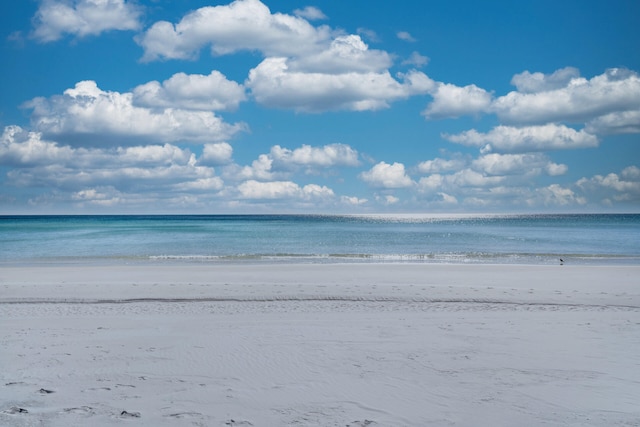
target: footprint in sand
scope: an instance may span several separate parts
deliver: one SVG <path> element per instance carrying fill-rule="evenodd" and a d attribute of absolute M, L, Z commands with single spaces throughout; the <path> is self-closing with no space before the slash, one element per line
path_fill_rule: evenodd
<path fill-rule="evenodd" d="M 12 415 L 19 414 L 24 414 L 28 413 L 28 410 L 26 409 L 15 406 L 1 412 Z"/>
<path fill-rule="evenodd" d="M 90 388 L 83 390 L 82 391 L 82 392 L 91 391 L 109 391 L 112 389 L 109 387 L 92 387 L 94 388 Z"/>
<path fill-rule="evenodd" d="M 92 407 L 88 406 L 80 406 L 82 407 L 77 407 L 67 408 L 63 409 L 63 412 L 72 414 L 76 414 L 83 415 L 88 417 L 89 416 L 95 415 L 95 412 Z"/>
<path fill-rule="evenodd" d="M 142 415 L 138 412 L 131 412 L 124 410 L 118 415 L 122 418 L 140 418 L 141 416 Z"/>
<path fill-rule="evenodd" d="M 164 416 L 167 417 L 180 419 L 184 418 L 201 417 L 202 415 L 201 413 L 195 412 L 180 412 L 182 413 L 177 413 L 166 415 Z"/>
<path fill-rule="evenodd" d="M 233 419 L 231 419 L 226 422 L 225 421 L 225 425 L 230 426 L 253 426 L 253 424 L 251 422 L 247 421 L 237 421 Z"/>

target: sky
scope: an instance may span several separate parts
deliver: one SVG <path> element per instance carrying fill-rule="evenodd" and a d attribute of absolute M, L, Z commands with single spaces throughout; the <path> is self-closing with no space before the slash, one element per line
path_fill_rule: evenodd
<path fill-rule="evenodd" d="M 528 213 L 551 212 L 640 212 L 640 8 L 637 0 L 446 1 L 298 0 L 27 0 L 0 3 L 0 214 L 188 213 Z"/>

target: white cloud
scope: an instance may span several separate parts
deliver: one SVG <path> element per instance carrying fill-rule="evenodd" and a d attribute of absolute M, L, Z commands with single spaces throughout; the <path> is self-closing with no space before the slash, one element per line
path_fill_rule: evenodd
<path fill-rule="evenodd" d="M 219 143 L 209 144 L 205 144 L 203 148 L 203 152 L 201 156 L 198 161 L 200 164 L 209 165 L 222 165 L 231 162 L 233 151 L 233 149 L 231 145 L 225 142 L 221 142 Z"/>
<path fill-rule="evenodd" d="M 316 50 L 318 45 L 327 41 L 330 36 L 330 30 L 326 27 L 315 28 L 303 18 L 279 13 L 272 14 L 267 6 L 258 0 L 237 0 L 228 5 L 203 7 L 187 14 L 175 25 L 165 21 L 156 22 L 136 40 L 144 49 L 143 61 L 162 59 L 194 59 L 202 47 L 210 45 L 213 54 L 222 55 L 242 50 L 259 51 L 266 55 L 281 55 L 288 56 Z"/>
<path fill-rule="evenodd" d="M 303 200 L 333 198 L 334 196 L 333 191 L 325 186 L 321 186 L 314 184 L 309 184 L 302 187 L 291 181 L 279 181 L 263 182 L 252 180 L 241 183 L 238 188 L 241 198 L 262 200 L 265 199 L 299 199 Z"/>
<path fill-rule="evenodd" d="M 112 187 L 106 186 L 100 186 L 102 187 L 84 189 L 74 192 L 70 196 L 71 200 L 79 202 L 105 207 L 110 207 L 121 203 L 123 200 L 122 194 Z"/>
<path fill-rule="evenodd" d="M 277 108 L 290 108 L 298 111 L 315 112 L 334 110 L 344 110 L 361 111 L 387 108 L 392 101 L 408 98 L 409 96 L 428 92 L 434 82 L 421 72 L 413 71 L 401 76 L 402 84 L 392 77 L 388 71 L 376 73 L 372 72 L 362 73 L 353 72 L 338 74 L 310 73 L 290 71 L 286 58 L 267 58 L 255 68 L 250 71 L 249 78 L 246 83 L 258 103 Z"/>
<path fill-rule="evenodd" d="M 84 169 L 88 170 L 108 167 L 114 169 L 131 166 L 144 167 L 165 166 L 175 164 L 190 166 L 194 166 L 196 162 L 194 154 L 189 151 L 170 144 L 123 147 L 105 149 L 62 146 L 55 142 L 42 139 L 42 134 L 37 132 L 28 132 L 17 126 L 10 126 L 5 128 L 0 140 L 0 164 L 9 164 L 16 167 L 31 167 L 47 165 L 63 167 L 69 169 Z"/>
<path fill-rule="evenodd" d="M 517 75 L 518 86 L 530 91 L 537 90 L 531 93 L 512 92 L 493 101 L 492 109 L 504 124 L 534 124 L 554 122 L 567 122 L 582 123 L 608 114 L 640 110 L 640 78 L 637 73 L 629 70 L 616 68 L 607 70 L 604 74 L 596 76 L 589 80 L 579 77 L 574 77 L 575 72 L 570 69 L 559 70 L 560 76 L 550 84 L 551 77 L 542 77 L 539 82 L 530 76 Z M 564 86 L 551 90 L 542 90 L 558 86 L 564 82 Z"/>
<path fill-rule="evenodd" d="M 436 87 L 432 92 L 433 100 L 422 113 L 425 117 L 430 119 L 453 118 L 465 115 L 472 115 L 487 112 L 491 106 L 492 98 L 492 94 L 473 84 L 461 87 L 450 84 L 438 83 Z"/>
<path fill-rule="evenodd" d="M 443 135 L 444 138 L 452 142 L 469 146 L 481 147 L 483 152 L 497 151 L 502 152 L 520 152 L 554 150 L 596 147 L 598 143 L 598 138 L 582 130 L 578 131 L 563 125 L 549 124 L 541 126 L 515 127 L 505 126 L 498 126 L 487 133 L 480 133 L 473 129 L 456 135 Z"/>
<path fill-rule="evenodd" d="M 558 184 L 552 184 L 548 186 L 538 189 L 536 193 L 542 199 L 542 203 L 546 206 L 558 206 L 579 205 L 583 205 L 587 203 L 587 200 L 583 197 L 576 195 L 574 191 Z"/>
<path fill-rule="evenodd" d="M 302 9 L 298 9 L 294 10 L 294 15 L 304 18 L 308 20 L 323 20 L 328 18 L 321 10 L 316 7 L 312 6 L 307 6 Z"/>
<path fill-rule="evenodd" d="M 367 28 L 361 27 L 359 27 L 356 31 L 357 33 L 370 42 L 374 42 L 375 43 L 380 42 L 380 38 L 377 33 L 373 30 Z"/>
<path fill-rule="evenodd" d="M 27 132 L 16 126 L 6 127 L 0 140 L 0 164 L 9 165 L 14 168 L 7 173 L 5 184 L 16 187 L 45 187 L 51 191 L 68 194 L 69 200 L 107 204 L 125 203 L 125 199 L 151 197 L 159 198 L 158 193 L 166 194 L 163 198 L 183 192 L 215 192 L 222 189 L 223 183 L 212 168 L 199 165 L 194 154 L 189 151 L 170 144 L 123 147 L 105 149 L 62 146 L 55 142 L 43 140 L 41 134 L 36 132 Z"/>
<path fill-rule="evenodd" d="M 425 177 L 420 178 L 418 182 L 418 187 L 419 191 L 431 193 L 436 191 L 443 187 L 445 183 L 445 175 L 440 174 L 436 173 Z"/>
<path fill-rule="evenodd" d="M 191 181 L 181 182 L 173 185 L 172 188 L 179 192 L 217 192 L 223 189 L 224 185 L 223 181 L 220 177 L 214 176 L 213 177 L 201 178 Z"/>
<path fill-rule="evenodd" d="M 193 110 L 207 110 L 216 111 L 237 109 L 239 103 L 246 99 L 245 91 L 243 87 L 237 83 L 229 80 L 221 73 L 214 70 L 208 75 L 177 73 L 161 84 L 157 81 L 152 81 L 137 87 L 133 90 L 133 105 L 142 107 L 155 108 L 173 108 Z"/>
<path fill-rule="evenodd" d="M 466 166 L 466 161 L 462 159 L 453 159 L 449 160 L 440 158 L 435 159 L 422 162 L 417 166 L 418 172 L 426 174 L 435 174 L 445 172 L 450 172 L 459 170 Z"/>
<path fill-rule="evenodd" d="M 621 133 L 640 133 L 640 76 L 635 72 L 627 69 L 617 68 L 609 69 L 604 73 L 588 80 L 580 76 L 578 69 L 567 67 L 549 74 L 525 72 L 515 75 L 511 80 L 518 90 L 494 99 L 492 94 L 474 85 L 459 87 L 451 84 L 439 83 L 431 93 L 433 100 L 422 113 L 428 119 L 450 118 L 483 113 L 495 113 L 505 128 L 514 129 L 518 127 L 527 130 L 546 127 L 559 126 L 563 123 L 584 123 L 586 134 L 601 135 Z M 579 138 L 587 146 L 594 146 L 596 143 L 594 138 Z"/>
<path fill-rule="evenodd" d="M 66 90 L 63 95 L 57 95 L 50 98 L 35 98 L 24 106 L 33 109 L 31 120 L 34 128 L 47 136 L 55 137 L 60 141 L 89 145 L 109 141 L 121 144 L 135 144 L 141 141 L 158 142 L 206 142 L 226 140 L 247 127 L 243 124 L 227 124 L 222 119 L 207 111 L 192 111 L 169 108 L 159 110 L 137 107 L 132 104 L 133 93 L 123 93 L 101 90 L 93 80 L 76 83 L 75 88 Z"/>
<path fill-rule="evenodd" d="M 287 61 L 287 68 L 292 71 L 318 73 L 337 74 L 349 72 L 367 73 L 368 72 L 378 72 L 386 69 L 390 67 L 392 63 L 390 55 L 383 51 L 379 50 L 370 50 L 367 44 L 357 35 L 343 35 L 335 38 L 326 49 L 318 52 L 301 55 Z"/>
<path fill-rule="evenodd" d="M 587 122 L 585 129 L 587 132 L 600 135 L 613 134 L 640 133 L 640 109 L 635 110 L 611 113 L 601 116 Z"/>
<path fill-rule="evenodd" d="M 141 25 L 139 20 L 141 13 L 141 9 L 133 3 L 122 0 L 44 0 L 39 7 L 33 20 L 35 26 L 32 36 L 42 42 L 50 42 L 60 39 L 65 33 L 81 37 L 96 35 L 109 30 L 138 30 Z"/>
<path fill-rule="evenodd" d="M 292 150 L 277 145 L 272 147 L 268 154 L 262 154 L 248 166 L 241 166 L 234 163 L 224 167 L 222 176 L 231 181 L 245 181 L 249 180 L 266 181 L 281 180 L 286 179 L 301 168 L 307 173 L 313 173 L 326 172 L 327 169 L 342 166 L 353 167 L 359 165 L 358 152 L 347 145 L 341 144 L 331 144 L 319 147 L 314 147 L 307 145 L 303 145 L 299 148 Z"/>
<path fill-rule="evenodd" d="M 316 184 L 309 184 L 302 187 L 303 198 L 308 200 L 311 199 L 330 199 L 335 196 L 334 192 L 329 188 L 325 186 L 321 186 Z"/>
<path fill-rule="evenodd" d="M 457 198 L 454 196 L 443 192 L 439 192 L 437 193 L 436 194 L 437 198 L 437 202 L 440 204 L 447 205 L 456 205 L 459 203 Z"/>
<path fill-rule="evenodd" d="M 555 72 L 549 75 L 538 72 L 532 73 L 528 71 L 515 75 L 510 82 L 522 93 L 536 93 L 560 89 L 565 87 L 574 79 L 580 77 L 579 69 L 571 67 L 566 67 L 555 71 Z"/>
<path fill-rule="evenodd" d="M 445 181 L 446 183 L 455 187 L 493 187 L 502 184 L 505 180 L 506 176 L 489 176 L 471 169 L 464 169 L 451 175 L 445 176 Z"/>
<path fill-rule="evenodd" d="M 426 56 L 421 55 L 419 52 L 415 51 L 410 55 L 410 57 L 403 61 L 402 64 L 405 65 L 412 65 L 418 67 L 422 67 L 428 64 L 428 63 L 430 59 Z"/>
<path fill-rule="evenodd" d="M 382 196 L 376 196 L 376 201 L 377 201 L 385 205 L 390 205 L 397 204 L 400 200 L 399 198 L 392 195 L 386 195 Z"/>
<path fill-rule="evenodd" d="M 225 167 L 223 174 L 226 179 L 237 181 L 248 180 L 252 180 L 269 181 L 275 179 L 280 176 L 272 171 L 273 158 L 266 154 L 260 154 L 257 159 L 252 162 L 251 166 L 246 166 L 242 167 L 238 165 L 234 164 Z"/>
<path fill-rule="evenodd" d="M 417 40 L 408 32 L 404 31 L 400 31 L 395 35 L 401 40 L 409 42 L 414 42 Z"/>
<path fill-rule="evenodd" d="M 0 138 L 0 164 L 9 165 L 16 167 L 44 165 L 55 163 L 62 161 L 67 161 L 74 156 L 74 151 L 69 147 L 60 147 L 55 142 L 47 141 L 42 141 L 40 133 L 27 131 L 18 126 L 9 126 L 4 128 L 3 134 Z"/>
<path fill-rule="evenodd" d="M 366 204 L 369 200 L 364 198 L 359 198 L 355 196 L 341 196 L 341 202 L 346 205 L 353 206 L 358 206 Z"/>
<path fill-rule="evenodd" d="M 640 201 L 640 169 L 636 166 L 631 166 L 624 169 L 620 174 L 612 173 L 605 175 L 596 175 L 591 178 L 582 178 L 577 182 L 577 186 L 587 193 L 593 193 L 603 200 L 611 198 L 617 201 Z"/>
<path fill-rule="evenodd" d="M 204 7 L 185 15 L 179 23 L 158 22 L 136 40 L 145 48 L 144 61 L 160 59 L 193 59 L 204 45 L 210 45 L 213 54 L 227 54 L 242 50 L 258 51 L 266 57 L 260 64 L 251 70 L 245 84 L 257 102 L 268 107 L 314 112 L 342 110 L 361 111 L 388 108 L 391 102 L 432 91 L 436 83 L 425 75 L 414 70 L 392 77 L 388 70 L 393 64 L 393 57 L 385 51 L 369 48 L 359 35 L 349 34 L 323 26 L 315 27 L 301 16 L 320 17 L 316 8 L 297 9 L 298 16 L 273 13 L 260 0 L 237 0 L 228 5 Z M 170 105 L 158 82 L 152 82 L 139 88 L 141 105 Z M 410 61 L 413 65 L 422 66 L 428 59 L 415 52 Z M 193 108 L 188 104 L 178 104 L 185 108 Z M 223 103 L 225 109 L 229 104 Z"/>
<path fill-rule="evenodd" d="M 566 173 L 568 166 L 551 162 L 546 155 L 540 153 L 518 154 L 497 154 L 493 153 L 482 156 L 468 163 L 460 159 L 449 161 L 437 158 L 432 161 L 423 162 L 418 169 L 430 175 L 421 178 L 418 182 L 417 187 L 418 192 L 433 197 L 432 201 L 440 203 L 458 203 L 460 199 L 466 204 L 478 205 L 478 200 L 484 198 L 487 205 L 503 202 L 505 199 L 520 200 L 522 204 L 531 195 L 526 195 L 517 189 L 531 186 L 531 178 L 543 174 L 554 176 Z"/>
<path fill-rule="evenodd" d="M 567 165 L 558 164 L 551 162 L 546 155 L 540 153 L 526 154 L 501 154 L 493 153 L 484 155 L 473 161 L 471 164 L 472 169 L 487 175 L 493 176 L 516 175 L 538 175 L 542 173 L 553 176 L 565 174 L 568 169 Z"/>
<path fill-rule="evenodd" d="M 630 166 L 622 170 L 621 175 L 623 179 L 631 181 L 640 182 L 640 168 L 636 166 Z"/>
<path fill-rule="evenodd" d="M 278 164 L 286 168 L 291 165 L 295 166 L 318 167 L 323 168 L 337 166 L 359 166 L 358 152 L 349 146 L 344 144 L 330 144 L 320 147 L 314 147 L 307 145 L 303 145 L 299 148 L 292 150 L 277 145 L 273 147 L 270 152 L 270 157 Z"/>
<path fill-rule="evenodd" d="M 404 165 L 401 163 L 397 163 L 389 164 L 385 162 L 379 162 L 368 171 L 362 172 L 359 177 L 370 185 L 374 187 L 391 189 L 396 188 L 403 188 L 410 187 L 415 184 L 407 174 L 406 174 Z"/>
<path fill-rule="evenodd" d="M 195 156 L 189 150 L 185 150 L 170 144 L 165 144 L 161 146 L 159 145 L 138 146 L 128 147 L 118 147 L 115 151 L 114 155 L 118 158 L 120 164 L 155 165 L 183 164 L 192 166 L 195 165 Z M 94 158 L 97 151 L 94 150 Z M 105 153 L 110 154 L 110 152 Z"/>

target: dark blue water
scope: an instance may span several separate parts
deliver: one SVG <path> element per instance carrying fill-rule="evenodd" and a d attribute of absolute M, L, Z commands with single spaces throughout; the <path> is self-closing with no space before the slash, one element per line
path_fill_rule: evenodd
<path fill-rule="evenodd" d="M 596 264 L 640 264 L 640 215 L 619 215 L 410 216 L 335 216 L 291 215 L 133 216 L 0 216 L 0 262 L 5 264 L 34 263 L 96 263 L 199 262 L 215 263 L 244 262 L 430 262 L 453 263 L 557 263 L 560 257 L 567 263 Z"/>

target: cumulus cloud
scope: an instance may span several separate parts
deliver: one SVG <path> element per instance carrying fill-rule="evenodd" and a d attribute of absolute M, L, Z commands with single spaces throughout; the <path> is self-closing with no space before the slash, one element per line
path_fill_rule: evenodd
<path fill-rule="evenodd" d="M 138 192 L 164 192 L 172 194 L 182 191 L 219 191 L 222 187 L 222 179 L 216 176 L 213 168 L 199 165 L 195 155 L 188 150 L 169 144 L 111 148 L 107 149 L 61 146 L 56 142 L 43 139 L 41 134 L 36 132 L 28 132 L 16 126 L 10 126 L 5 129 L 0 139 L 0 164 L 10 165 L 14 168 L 7 173 L 7 183 L 12 186 L 21 187 L 34 187 L 43 186 L 58 191 L 68 192 L 72 200 L 116 200 L 100 189 L 111 189 L 120 195 Z"/>
<path fill-rule="evenodd" d="M 166 21 L 160 21 L 152 25 L 147 31 L 137 38 L 137 42 L 144 48 L 143 62 L 161 59 L 194 59 L 202 47 L 209 45 L 213 54 L 221 55 L 243 50 L 259 51 L 268 56 L 288 56 L 316 50 L 317 46 L 330 38 L 330 30 L 326 27 L 315 28 L 306 20 L 300 17 L 278 13 L 272 14 L 268 7 L 258 0 L 237 0 L 228 5 L 203 7 L 187 14 L 175 25 Z"/>
<path fill-rule="evenodd" d="M 373 187 L 389 189 L 410 187 L 415 184 L 407 174 L 405 170 L 405 166 L 401 163 L 397 163 L 389 164 L 385 162 L 380 162 L 367 171 L 362 172 L 359 177 Z"/>
<path fill-rule="evenodd" d="M 290 71 L 286 58 L 268 58 L 251 71 L 246 83 L 258 103 L 277 108 L 287 108 L 305 112 L 317 112 L 333 110 L 350 110 L 355 111 L 376 110 L 389 107 L 390 102 L 417 94 L 428 93 L 434 82 L 421 72 L 413 71 L 400 76 L 403 82 L 396 81 L 387 71 L 379 72 L 330 74 Z"/>
<path fill-rule="evenodd" d="M 196 179 L 192 181 L 181 182 L 171 185 L 172 189 L 179 192 L 204 192 L 208 193 L 213 192 L 218 192 L 223 189 L 224 185 L 224 181 L 218 176 L 211 177 L 203 178 Z"/>
<path fill-rule="evenodd" d="M 61 95 L 57 95 L 50 98 L 35 98 L 24 106 L 33 109 L 31 118 L 33 127 L 45 135 L 67 143 L 97 144 L 108 140 L 123 144 L 135 144 L 141 141 L 156 142 L 206 142 L 226 140 L 247 127 L 243 123 L 229 125 L 209 111 L 193 111 L 170 108 L 156 109 L 137 107 L 133 105 L 133 94 L 101 90 L 94 81 L 83 81 L 76 84 L 73 89 L 68 89 Z"/>
<path fill-rule="evenodd" d="M 253 161 L 251 165 L 243 166 L 232 164 L 224 168 L 223 175 L 226 179 L 236 181 L 253 180 L 268 181 L 281 178 L 286 174 L 279 174 L 272 170 L 273 160 L 268 154 L 260 154 L 257 159 Z"/>
<path fill-rule="evenodd" d="M 50 42 L 58 40 L 66 34 L 82 37 L 99 34 L 111 30 L 138 30 L 141 26 L 140 21 L 141 9 L 133 3 L 122 0 L 43 0 L 33 19 L 34 27 L 32 36 L 42 42 Z"/>
<path fill-rule="evenodd" d="M 538 79 L 522 74 L 515 77 L 518 88 L 523 88 L 526 92 L 512 92 L 493 101 L 492 109 L 503 123 L 512 124 L 536 124 L 554 122 L 563 122 L 582 123 L 608 114 L 640 110 L 640 78 L 636 72 L 615 67 L 589 80 L 576 76 L 574 69 L 563 69 L 549 76 L 543 76 Z"/>
<path fill-rule="evenodd" d="M 630 166 L 622 170 L 620 174 L 612 173 L 605 175 L 596 175 L 590 178 L 582 178 L 576 183 L 577 187 L 585 193 L 607 205 L 617 202 L 640 202 L 640 168 L 636 166 Z"/>
<path fill-rule="evenodd" d="M 223 174 L 228 180 L 239 181 L 250 180 L 267 181 L 285 178 L 302 168 L 306 173 L 314 173 L 325 172 L 329 169 L 341 166 L 354 167 L 359 165 L 358 152 L 346 144 L 331 144 L 319 147 L 315 147 L 304 144 L 300 147 L 292 150 L 278 145 L 272 147 L 268 154 L 261 154 L 251 165 L 243 166 L 232 164 L 224 168 Z"/>
<path fill-rule="evenodd" d="M 542 153 L 508 154 L 491 153 L 482 155 L 471 161 L 460 158 L 449 160 L 439 158 L 419 164 L 418 170 L 429 174 L 418 180 L 416 187 L 418 193 L 435 206 L 459 204 L 471 207 L 497 206 L 507 204 L 515 206 L 528 206 L 543 202 L 540 195 L 532 185 L 532 178 L 539 175 L 557 176 L 566 173 L 569 168 L 565 165 L 555 163 Z"/>
<path fill-rule="evenodd" d="M 328 18 L 321 10 L 316 7 L 312 6 L 308 6 L 302 9 L 298 9 L 294 10 L 294 15 L 304 18 L 308 20 L 323 20 Z"/>
<path fill-rule="evenodd" d="M 368 201 L 368 199 L 364 198 L 359 198 L 355 196 L 341 196 L 340 200 L 343 204 L 351 206 L 356 206 L 365 205 Z"/>
<path fill-rule="evenodd" d="M 392 195 L 383 195 L 381 196 L 376 196 L 376 201 L 383 204 L 388 206 L 396 204 L 401 200 L 399 198 Z"/>
<path fill-rule="evenodd" d="M 547 125 L 522 127 L 498 126 L 487 133 L 480 133 L 474 129 L 454 135 L 443 134 L 444 138 L 455 143 L 482 148 L 483 152 L 497 151 L 502 152 L 520 152 L 554 150 L 596 147 L 599 139 L 583 130 L 577 131 L 564 125 L 548 124 Z"/>
<path fill-rule="evenodd" d="M 574 191 L 569 188 L 564 187 L 558 184 L 553 184 L 536 190 L 536 196 L 530 202 L 538 202 L 535 198 L 539 198 L 545 206 L 558 206 L 579 205 L 583 205 L 587 203 L 587 200 L 583 197 L 577 195 Z"/>
<path fill-rule="evenodd" d="M 63 161 L 67 161 L 74 156 L 74 151 L 69 147 L 60 147 L 56 142 L 42 140 L 40 133 L 27 131 L 18 126 L 6 126 L 0 139 L 0 164 L 8 165 L 16 167 L 44 165 Z"/>
<path fill-rule="evenodd" d="M 594 137 L 582 136 L 577 147 L 568 144 L 566 148 L 576 148 L 581 146 L 592 146 L 596 144 L 594 135 L 599 135 L 640 132 L 640 77 L 636 72 L 621 68 L 612 68 L 589 80 L 582 77 L 576 68 L 566 67 L 549 74 L 525 72 L 515 75 L 511 82 L 518 89 L 495 99 L 491 93 L 474 85 L 459 87 L 451 84 L 437 83 L 431 93 L 433 100 L 422 113 L 428 119 L 450 118 L 483 113 L 495 113 L 503 125 L 502 129 L 523 129 L 522 134 L 536 128 L 549 129 L 568 123 L 584 124 L 585 133 Z"/>
<path fill-rule="evenodd" d="M 418 164 L 417 168 L 419 173 L 428 174 L 434 174 L 459 170 L 466 166 L 466 161 L 462 159 L 449 159 L 436 158 L 436 159 L 424 161 Z"/>
<path fill-rule="evenodd" d="M 239 185 L 238 190 L 241 198 L 262 200 L 267 199 L 296 199 L 307 200 L 333 198 L 334 194 L 332 190 L 325 186 L 321 186 L 314 184 L 309 184 L 302 187 L 291 181 L 278 181 L 262 182 L 253 180 L 249 180 Z"/>
<path fill-rule="evenodd" d="M 422 113 L 427 118 L 432 119 L 453 118 L 465 115 L 473 115 L 489 111 L 492 101 L 492 94 L 474 84 L 461 87 L 451 84 L 439 83 L 431 93 L 433 100 Z"/>
<path fill-rule="evenodd" d="M 306 112 L 317 112 L 341 110 L 360 111 L 388 108 L 391 102 L 432 91 L 436 83 L 425 75 L 414 70 L 393 77 L 388 70 L 393 64 L 393 57 L 385 51 L 372 49 L 357 34 L 346 34 L 341 30 L 333 30 L 326 26 L 313 27 L 306 19 L 321 17 L 321 11 L 312 7 L 295 10 L 297 16 L 271 12 L 260 0 L 237 0 L 228 5 L 204 7 L 185 15 L 179 23 L 157 22 L 136 40 L 145 50 L 143 60 L 195 58 L 203 46 L 210 45 L 213 54 L 220 55 L 245 50 L 258 51 L 265 57 L 260 64 L 251 70 L 245 84 L 256 101 L 264 106 Z M 168 83 L 151 82 L 138 88 L 136 100 L 146 106 L 158 105 L 165 106 L 177 101 L 175 96 L 168 94 Z M 407 63 L 420 67 L 426 63 L 428 59 L 415 52 Z M 229 104 L 223 102 L 220 108 L 229 109 Z M 179 103 L 184 108 L 194 108 L 189 104 Z M 202 103 L 196 103 L 196 108 L 203 107 Z"/>
<path fill-rule="evenodd" d="M 445 176 L 445 181 L 456 187 L 486 187 L 490 186 L 492 187 L 501 184 L 505 181 L 506 177 L 502 175 L 494 176 L 488 176 L 487 174 L 481 173 L 472 169 L 464 169 L 453 174 Z"/>
<path fill-rule="evenodd" d="M 232 159 L 233 149 L 231 145 L 226 142 L 219 142 L 221 143 L 206 144 L 203 146 L 203 150 L 202 154 L 198 160 L 199 164 L 210 165 L 221 165 L 229 163 Z"/>
<path fill-rule="evenodd" d="M 541 153 L 515 154 L 501 154 L 493 153 L 480 156 L 471 163 L 471 168 L 486 175 L 494 176 L 515 175 L 538 175 L 542 173 L 552 176 L 563 175 L 568 169 L 567 165 L 557 164 L 549 160 L 547 156 Z"/>
<path fill-rule="evenodd" d="M 391 66 L 392 62 L 390 55 L 383 51 L 369 49 L 368 45 L 362 41 L 359 35 L 345 35 L 334 38 L 328 47 L 319 52 L 302 55 L 294 58 L 287 61 L 288 68 L 292 71 L 337 74 L 348 72 L 357 72 L 361 73 L 372 72 L 377 72 L 386 69 Z"/>
<path fill-rule="evenodd" d="M 17 126 L 7 126 L 0 138 L 0 163 L 21 168 L 43 166 L 62 167 L 72 169 L 93 169 L 107 167 L 114 168 L 128 166 L 160 166 L 174 164 L 191 165 L 195 163 L 195 156 L 189 151 L 170 144 L 127 147 L 118 147 L 107 150 L 92 148 L 61 146 L 57 142 L 43 139 L 41 133 L 27 131 Z"/>
<path fill-rule="evenodd" d="M 585 129 L 587 132 L 600 135 L 615 134 L 640 133 L 640 109 L 636 110 L 610 113 L 596 118 L 587 122 Z"/>
<path fill-rule="evenodd" d="M 580 77 L 579 69 L 571 67 L 566 67 L 555 71 L 551 74 L 544 74 L 539 72 L 531 73 L 528 71 L 514 75 L 511 82 L 517 89 L 520 93 L 536 93 L 560 89 L 566 87 L 572 80 Z"/>
<path fill-rule="evenodd" d="M 358 152 L 349 146 L 344 144 L 331 144 L 320 147 L 314 147 L 307 145 L 303 145 L 299 148 L 292 150 L 277 145 L 271 148 L 270 156 L 277 164 L 286 168 L 292 166 L 301 166 L 313 168 L 319 167 L 324 168 L 338 166 L 358 166 L 360 163 L 358 159 Z"/>
<path fill-rule="evenodd" d="M 156 108 L 174 108 L 192 110 L 207 110 L 216 111 L 237 109 L 239 103 L 246 99 L 245 91 L 242 85 L 226 79 L 225 75 L 215 70 L 208 75 L 178 73 L 161 83 L 154 81 L 138 86 L 133 91 L 133 106 Z"/>

